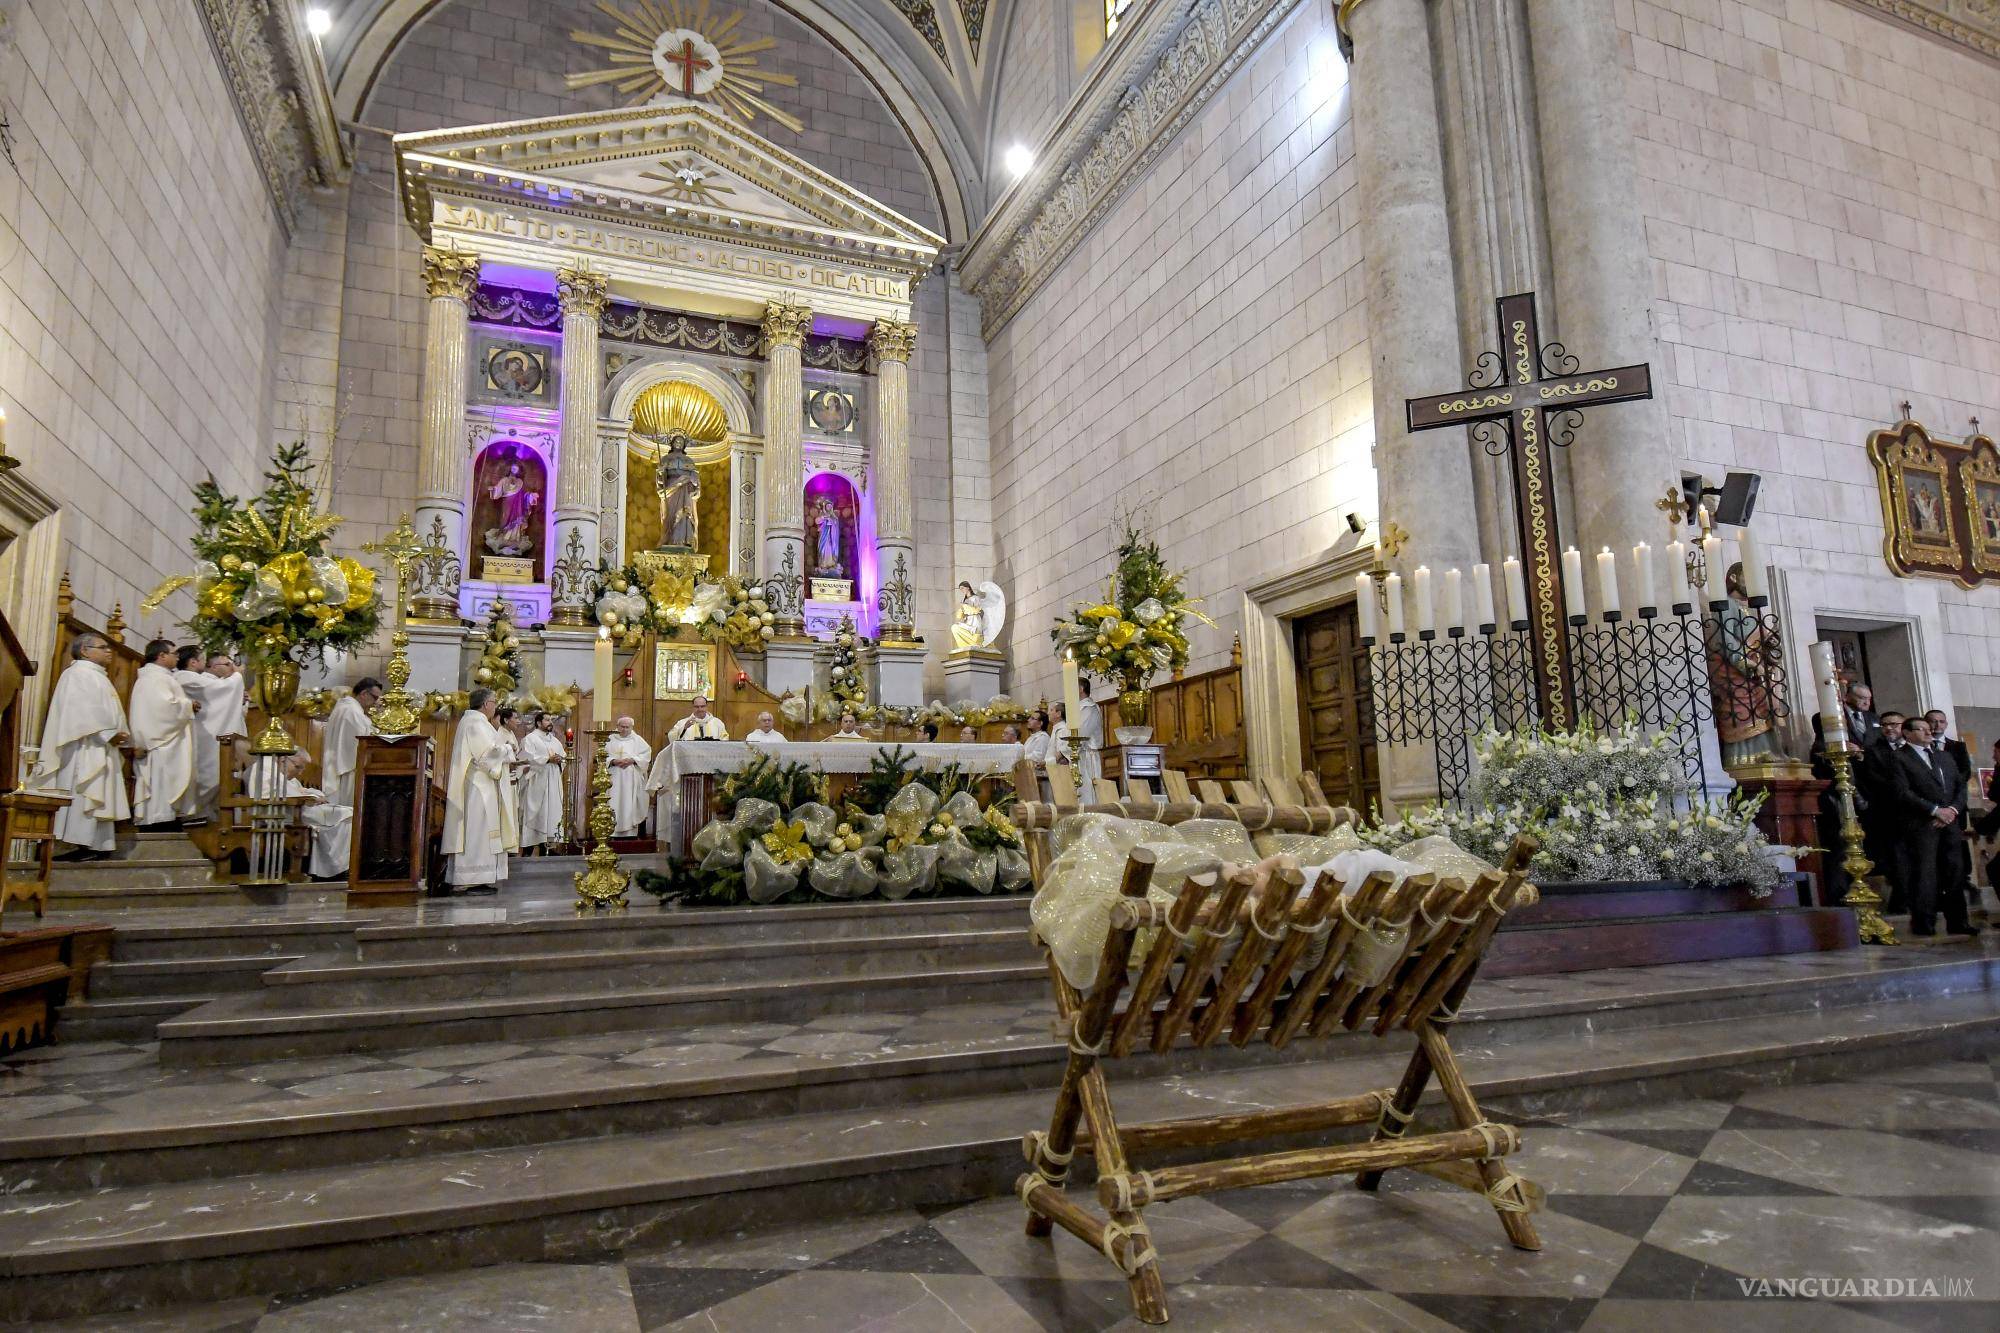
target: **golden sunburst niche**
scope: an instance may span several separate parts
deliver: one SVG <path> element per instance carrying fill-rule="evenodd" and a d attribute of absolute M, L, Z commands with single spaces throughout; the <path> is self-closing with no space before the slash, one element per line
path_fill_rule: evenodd
<path fill-rule="evenodd" d="M 759 113 L 798 134 L 804 127 L 802 120 L 778 109 L 761 96 L 767 85 L 798 86 L 795 76 L 761 69 L 753 54 L 775 47 L 774 38 L 745 39 L 734 35 L 743 11 L 731 10 L 726 17 L 710 8 L 709 0 L 624 0 L 629 9 L 607 0 L 596 0 L 596 7 L 618 25 L 612 34 L 572 30 L 572 40 L 605 50 L 609 68 L 564 76 L 570 90 L 607 83 L 628 97 L 627 105 L 636 106 L 665 95 L 712 100 L 725 112 L 747 123 Z"/>
<path fill-rule="evenodd" d="M 651 386 L 642 392 L 634 405 L 631 430 L 634 436 L 664 436 L 674 431 L 684 431 L 696 444 L 687 452 L 697 464 L 705 464 L 727 455 L 728 422 L 725 410 L 718 400 L 705 389 L 684 381 L 675 380 Z"/>

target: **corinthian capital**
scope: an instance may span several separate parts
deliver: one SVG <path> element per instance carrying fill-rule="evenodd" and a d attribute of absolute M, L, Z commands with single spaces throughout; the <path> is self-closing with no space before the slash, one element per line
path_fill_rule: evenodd
<path fill-rule="evenodd" d="M 428 297 L 454 297 L 467 301 L 478 279 L 480 264 L 478 256 L 454 250 L 425 245 L 422 252 L 422 271 Z"/>
<path fill-rule="evenodd" d="M 918 329 L 913 323 L 883 319 L 875 322 L 867 336 L 867 346 L 877 361 L 909 362 L 915 348 Z"/>
<path fill-rule="evenodd" d="M 800 347 L 811 327 L 812 313 L 808 305 L 786 298 L 767 301 L 762 327 L 764 345 L 767 355 L 771 348 L 779 346 Z"/>
<path fill-rule="evenodd" d="M 601 316 L 607 303 L 607 276 L 584 268 L 566 266 L 557 272 L 559 301 L 565 314 L 580 314 L 594 319 Z"/>

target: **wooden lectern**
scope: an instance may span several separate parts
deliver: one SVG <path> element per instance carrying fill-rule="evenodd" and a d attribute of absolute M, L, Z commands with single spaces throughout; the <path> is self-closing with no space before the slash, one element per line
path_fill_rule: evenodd
<path fill-rule="evenodd" d="M 437 850 L 443 831 L 444 796 L 434 783 L 435 745 L 429 736 L 414 735 L 392 740 L 375 737 L 360 738 L 357 751 L 348 894 L 351 903 L 375 905 L 413 902 L 431 881 L 433 869 L 442 865 Z"/>

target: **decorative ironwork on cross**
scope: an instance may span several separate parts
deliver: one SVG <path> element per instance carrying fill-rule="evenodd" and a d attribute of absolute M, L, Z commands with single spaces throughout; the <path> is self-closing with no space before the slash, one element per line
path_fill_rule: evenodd
<path fill-rule="evenodd" d="M 1584 373 L 1560 342 L 1541 343 L 1535 294 L 1521 292 L 1496 301 L 1502 349 L 1479 354 L 1467 389 L 1406 400 L 1408 427 L 1412 432 L 1466 424 L 1489 455 L 1511 457 L 1516 518 L 1528 584 L 1531 644 L 1542 719 L 1551 728 L 1568 729 L 1576 724 L 1575 688 L 1564 631 L 1560 530 L 1549 449 L 1572 443 L 1584 407 L 1651 398 L 1650 370 L 1646 363 Z"/>

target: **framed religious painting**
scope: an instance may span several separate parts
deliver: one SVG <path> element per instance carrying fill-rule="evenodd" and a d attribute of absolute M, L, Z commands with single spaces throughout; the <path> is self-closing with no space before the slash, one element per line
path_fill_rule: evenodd
<path fill-rule="evenodd" d="M 857 403 L 854 394 L 832 386 L 807 386 L 805 398 L 805 415 L 814 433 L 829 436 L 849 436 L 855 432 L 858 419 Z"/>
<path fill-rule="evenodd" d="M 1988 577 L 2000 575 L 2000 451 L 1989 438 L 1974 436 L 1965 442 L 1971 447 L 1959 467 L 1971 564 L 1977 574 Z"/>
<path fill-rule="evenodd" d="M 1953 456 L 1961 451 L 1933 440 L 1921 425 L 1907 419 L 1894 429 L 1872 433 L 1868 443 L 1869 457 L 1876 467 L 1885 525 L 1884 554 L 1892 569 L 1900 575 L 1925 574 L 1952 578 L 1969 587 L 1976 579 L 1969 568 L 1965 513 Z"/>
<path fill-rule="evenodd" d="M 497 396 L 512 401 L 540 403 L 551 401 L 550 353 L 547 347 L 531 343 L 510 341 L 487 341 L 480 349 L 481 388 L 488 397 Z"/>
<path fill-rule="evenodd" d="M 717 655 L 716 646 L 711 643 L 663 641 L 656 643 L 653 697 L 657 700 L 688 701 L 699 695 L 714 696 Z"/>

